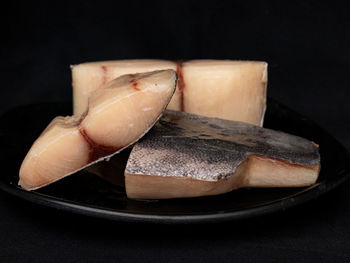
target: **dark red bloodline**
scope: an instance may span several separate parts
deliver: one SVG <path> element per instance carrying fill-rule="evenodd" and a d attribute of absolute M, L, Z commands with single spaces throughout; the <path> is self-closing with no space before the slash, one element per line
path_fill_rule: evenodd
<path fill-rule="evenodd" d="M 137 87 L 138 83 L 137 81 L 133 81 L 132 84 L 133 89 L 137 91 L 140 91 L 140 88 Z"/>
<path fill-rule="evenodd" d="M 107 80 L 107 73 L 108 71 L 107 66 L 103 65 L 101 66 L 103 73 L 103 77 L 102 82 L 101 86 L 102 85 L 106 84 Z"/>
<path fill-rule="evenodd" d="M 178 89 L 180 93 L 180 109 L 181 111 L 185 111 L 184 100 L 183 89 L 184 91 L 185 85 L 185 84 L 183 76 L 182 67 L 183 61 L 176 61 L 177 66 L 176 71 L 176 72 L 178 76 Z"/>
<path fill-rule="evenodd" d="M 120 149 L 120 147 L 118 147 L 106 146 L 95 143 L 89 136 L 83 128 L 79 127 L 79 131 L 80 133 L 89 145 L 89 154 L 88 163 L 92 162 L 98 159 L 112 154 Z"/>

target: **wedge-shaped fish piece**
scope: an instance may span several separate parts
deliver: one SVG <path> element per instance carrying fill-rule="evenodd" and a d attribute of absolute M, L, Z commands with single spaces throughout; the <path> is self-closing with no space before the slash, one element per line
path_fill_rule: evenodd
<path fill-rule="evenodd" d="M 172 111 L 166 111 L 166 113 L 149 133 L 135 145 L 130 155 L 125 172 L 125 181 L 128 198 L 153 199 L 192 197 L 221 194 L 243 187 L 298 187 L 310 185 L 316 182 L 320 168 L 320 158 L 317 144 L 302 138 L 284 133 L 244 123 L 212 118 Z"/>
<path fill-rule="evenodd" d="M 34 143 L 22 163 L 19 174 L 21 187 L 28 190 L 33 190 L 54 182 L 91 164 L 109 157 L 125 148 L 136 141 L 146 133 L 160 117 L 174 93 L 177 79 L 176 72 L 172 70 L 164 70 L 140 74 L 125 75 L 110 82 L 100 89 L 90 95 L 88 108 L 82 116 L 57 117 L 53 120 Z"/>
<path fill-rule="evenodd" d="M 262 126 L 263 122 L 266 105 L 267 63 L 263 62 L 255 61 L 211 60 L 190 60 L 185 62 L 160 60 L 120 60 L 118 61 L 106 61 L 86 63 L 72 66 L 73 93 L 74 113 L 79 114 L 85 110 L 87 103 L 89 94 L 93 91 L 99 88 L 112 79 L 124 74 L 150 71 L 158 69 L 172 69 L 177 71 L 179 78 L 176 91 L 169 104 L 167 109 L 176 110 L 212 117 L 216 117 L 224 119 L 246 122 Z"/>

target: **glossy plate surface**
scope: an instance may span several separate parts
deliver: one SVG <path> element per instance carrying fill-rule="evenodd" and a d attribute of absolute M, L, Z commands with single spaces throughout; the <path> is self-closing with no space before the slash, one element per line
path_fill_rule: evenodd
<path fill-rule="evenodd" d="M 33 142 L 50 121 L 57 115 L 71 115 L 71 104 L 42 104 L 19 107 L 8 112 L 0 118 L 0 162 L 1 166 L 0 189 L 16 196 L 38 204 L 89 216 L 125 221 L 168 223 L 218 222 L 224 220 L 233 220 L 257 216 L 282 210 L 303 203 L 329 191 L 345 181 L 350 176 L 350 157 L 346 150 L 332 137 L 311 121 L 269 98 L 264 127 L 270 128 L 307 138 L 320 145 L 321 161 L 321 173 L 316 184 L 310 187 L 287 189 L 240 189 L 227 194 L 209 197 L 152 201 L 139 201 L 127 199 L 123 185 L 123 169 L 128 157 L 128 149 L 108 162 L 104 162 L 87 170 L 82 171 L 53 184 L 38 190 L 30 192 L 23 190 L 17 186 L 19 167 L 25 155 Z M 95 174 L 111 177 L 111 170 L 115 176 L 113 181 L 120 186 L 113 185 Z"/>

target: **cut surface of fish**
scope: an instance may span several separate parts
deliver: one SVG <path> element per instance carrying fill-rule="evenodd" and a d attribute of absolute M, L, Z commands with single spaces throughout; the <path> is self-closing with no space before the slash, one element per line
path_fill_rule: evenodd
<path fill-rule="evenodd" d="M 91 94 L 86 112 L 79 116 L 56 117 L 42 133 L 34 143 L 22 163 L 19 173 L 19 184 L 23 189 L 33 190 L 54 182 L 94 163 L 110 157 L 136 141 L 150 129 L 159 118 L 169 102 L 175 90 L 177 79 L 176 72 L 171 69 L 145 73 L 125 75 L 107 83 L 101 88 Z"/>
<path fill-rule="evenodd" d="M 85 111 L 88 103 L 88 99 L 91 93 L 103 86 L 110 81 L 123 75 L 159 70 L 172 69 L 176 71 L 177 66 L 175 62 L 163 60 L 151 59 L 143 59 L 141 60 L 129 60 L 90 62 L 71 66 L 72 72 L 73 100 L 73 109 L 75 115 L 79 115 Z M 168 107 L 175 110 L 179 108 L 178 103 L 178 95 L 176 91 Z"/>
<path fill-rule="evenodd" d="M 185 112 L 192 113 L 209 117 L 215 117 L 229 120 L 240 121 L 262 126 L 266 107 L 267 68 L 267 63 L 263 62 L 241 61 L 194 60 L 183 63 L 182 68 L 183 80 L 185 87 L 183 88 L 184 108 Z"/>
<path fill-rule="evenodd" d="M 262 126 L 266 107 L 267 63 L 263 62 L 253 61 L 211 60 L 172 61 L 160 60 L 144 60 L 131 60 L 107 61 L 84 63 L 72 66 L 73 94 L 74 114 L 81 114 L 85 109 L 88 101 L 88 97 L 91 92 L 98 89 L 111 80 L 124 74 L 150 71 L 158 69 L 172 69 L 177 71 L 179 78 L 175 93 L 170 102 L 167 109 L 172 110 L 177 110 L 212 117 L 216 117 L 224 119 L 246 122 Z"/>
<path fill-rule="evenodd" d="M 299 187 L 311 185 L 316 182 L 320 168 L 320 158 L 317 144 L 303 138 L 241 122 L 230 121 L 173 111 L 167 111 L 164 115 L 149 133 L 135 145 L 130 155 L 125 172 L 125 181 L 128 198 L 143 199 L 154 199 L 192 197 L 221 194 L 243 187 Z"/>

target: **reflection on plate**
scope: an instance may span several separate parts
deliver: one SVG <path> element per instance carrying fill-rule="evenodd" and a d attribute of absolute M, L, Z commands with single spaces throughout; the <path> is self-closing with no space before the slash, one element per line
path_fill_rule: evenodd
<path fill-rule="evenodd" d="M 130 151 L 127 150 L 116 156 L 111 160 L 77 173 L 58 182 L 33 192 L 27 192 L 17 186 L 19 167 L 29 147 L 54 116 L 71 114 L 71 104 L 40 104 L 16 108 L 3 115 L 0 120 L 0 156 L 2 171 L 0 178 L 0 189 L 14 195 L 32 202 L 80 214 L 115 220 L 172 223 L 214 222 L 252 217 L 278 211 L 310 200 L 332 189 L 346 180 L 350 174 L 350 156 L 342 146 L 332 137 L 311 121 L 269 98 L 264 127 L 279 130 L 306 138 L 315 142 L 320 145 L 321 159 L 321 173 L 316 184 L 310 187 L 281 189 L 242 189 L 218 196 L 182 199 L 147 201 L 140 201 L 130 200 L 126 198 L 123 182 L 123 168 Z M 95 174 L 104 174 L 112 169 L 116 175 L 116 186 L 110 183 Z"/>

